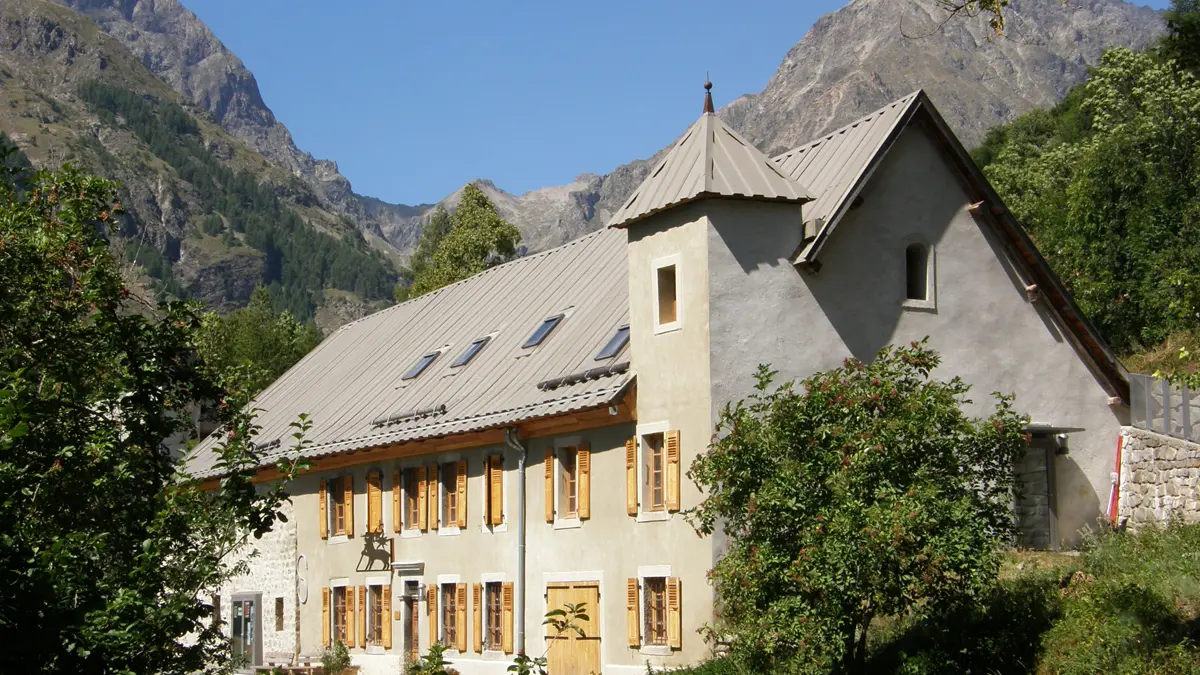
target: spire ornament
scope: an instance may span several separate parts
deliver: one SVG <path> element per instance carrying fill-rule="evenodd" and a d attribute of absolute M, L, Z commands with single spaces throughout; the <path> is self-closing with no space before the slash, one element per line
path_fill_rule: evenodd
<path fill-rule="evenodd" d="M 708 114 L 715 114 L 715 111 L 711 95 L 712 82 L 707 79 L 707 73 L 706 75 L 706 82 L 704 83 L 705 95 L 703 113 Z"/>

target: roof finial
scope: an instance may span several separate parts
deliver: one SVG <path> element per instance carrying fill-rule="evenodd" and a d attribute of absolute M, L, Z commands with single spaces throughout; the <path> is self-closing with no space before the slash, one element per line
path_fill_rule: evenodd
<path fill-rule="evenodd" d="M 708 79 L 708 74 L 706 71 L 706 81 L 703 88 L 706 90 L 703 113 L 710 114 L 715 113 L 711 93 L 712 83 Z"/>

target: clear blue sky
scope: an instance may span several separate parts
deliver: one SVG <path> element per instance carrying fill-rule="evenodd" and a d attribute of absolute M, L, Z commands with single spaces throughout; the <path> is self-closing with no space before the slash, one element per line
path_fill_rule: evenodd
<path fill-rule="evenodd" d="M 514 193 L 568 182 L 581 172 L 604 173 L 630 160 L 646 157 L 676 138 L 701 112 L 705 71 L 710 71 L 717 107 L 744 93 L 760 92 L 787 53 L 820 15 L 838 9 L 846 0 L 688 0 L 612 0 L 606 3 L 520 0 L 513 2 L 411 0 L 183 0 L 255 74 L 266 103 L 293 134 L 298 146 L 319 158 L 335 159 L 358 193 L 410 204 L 437 201 L 473 178 L 490 178 L 502 189 Z M 1152 0 L 1151 6 L 1165 7 L 1167 0 Z"/>

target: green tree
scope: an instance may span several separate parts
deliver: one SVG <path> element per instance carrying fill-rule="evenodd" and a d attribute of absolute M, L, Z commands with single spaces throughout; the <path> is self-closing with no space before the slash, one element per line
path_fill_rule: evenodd
<path fill-rule="evenodd" d="M 197 338 L 200 353 L 208 364 L 220 372 L 248 378 L 243 384 L 252 393 L 259 392 L 276 379 L 320 343 L 322 334 L 313 323 L 299 323 L 287 310 L 278 314 L 274 311 L 269 290 L 260 286 L 253 293 L 247 307 L 236 310 L 223 317 L 210 311 L 203 318 L 201 330 Z"/>
<path fill-rule="evenodd" d="M 428 223 L 423 226 L 417 247 L 408 261 L 408 265 L 400 268 L 400 281 L 395 287 L 394 297 L 398 303 L 409 299 L 412 285 L 418 276 L 426 275 L 434 255 L 452 228 L 452 222 L 450 214 L 442 205 L 438 205 Z"/>
<path fill-rule="evenodd" d="M 520 237 L 518 230 L 500 216 L 494 205 L 475 184 L 465 186 L 460 204 L 450 217 L 450 228 L 441 239 L 428 262 L 414 277 L 407 297 L 416 297 L 474 275 L 497 263 L 513 256 Z"/>
<path fill-rule="evenodd" d="M 1200 70 L 1200 0 L 1172 0 L 1171 7 L 1165 14 L 1168 32 L 1161 40 L 1160 51 L 1164 57 L 1176 61 L 1179 66 L 1195 73 Z"/>
<path fill-rule="evenodd" d="M 867 630 L 873 618 L 950 606 L 983 592 L 993 583 L 1000 563 L 1000 547 L 1010 540 L 1013 464 L 1024 453 L 1026 419 L 1013 411 L 1010 398 L 998 394 L 994 411 L 988 419 L 973 419 L 961 412 L 969 389 L 958 377 L 944 382 L 930 377 L 940 358 L 922 342 L 899 348 L 884 348 L 870 365 L 850 359 L 840 368 L 811 376 L 797 389 L 791 381 L 772 390 L 774 373 L 761 365 L 756 392 L 746 400 L 723 407 L 711 446 L 693 462 L 688 474 L 707 496 L 687 516 L 704 535 L 724 530 L 729 548 L 711 571 L 720 622 L 709 635 L 732 638 L 732 657 L 751 672 L 777 672 L 788 667 L 807 672 L 863 672 Z"/>
<path fill-rule="evenodd" d="M 250 480 L 260 459 L 250 441 L 257 432 L 250 414 L 242 411 L 246 396 L 220 388 L 194 350 L 199 316 L 195 305 L 175 303 L 155 308 L 156 320 L 134 311 L 105 239 L 114 227 L 116 185 L 68 169 L 33 174 L 23 193 L 0 179 L 0 317 L 0 643 L 5 647 L 0 671 L 27 673 L 187 673 L 219 670 L 229 645 L 212 626 L 210 606 L 199 600 L 245 566 L 227 563 L 225 556 L 271 528 L 286 493 L 282 482 L 262 491 Z M 196 401 L 222 401 L 223 441 L 217 445 L 218 469 L 230 476 L 206 491 L 179 470 L 168 441 L 189 429 L 188 406 Z M 282 463 L 286 481 L 303 464 Z"/>

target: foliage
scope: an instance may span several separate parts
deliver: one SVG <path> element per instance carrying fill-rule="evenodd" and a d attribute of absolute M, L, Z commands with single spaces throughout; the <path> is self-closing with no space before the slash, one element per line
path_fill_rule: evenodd
<path fill-rule="evenodd" d="M 761 671 L 790 660 L 813 672 L 862 670 L 866 652 L 866 631 L 874 617 L 904 614 L 919 605 L 931 609 L 951 606 L 989 590 L 1001 560 L 998 548 L 1010 539 L 1013 464 L 1024 452 L 1023 418 L 1013 411 L 1010 398 L 998 395 L 993 414 L 986 420 L 968 418 L 962 411 L 969 387 L 957 378 L 944 383 L 930 377 L 940 358 L 922 341 L 903 348 L 884 348 L 871 365 L 849 359 L 842 367 L 806 378 L 799 393 L 791 381 L 772 390 L 774 373 L 760 366 L 756 391 L 749 399 L 723 408 L 711 447 L 692 464 L 688 474 L 707 496 L 688 516 L 704 535 L 723 529 L 730 547 L 711 572 L 721 625 L 709 628 L 709 636 L 732 639 L 731 656 L 741 665 Z"/>
<path fill-rule="evenodd" d="M 330 675 L 339 675 L 351 666 L 351 659 L 347 649 L 340 639 L 334 641 L 333 646 L 322 651 L 321 657 L 322 671 Z"/>
<path fill-rule="evenodd" d="M 1164 15 L 1167 26 L 1167 34 L 1162 39 L 1159 46 L 1160 53 L 1166 58 L 1174 60 L 1182 67 L 1195 73 L 1200 70 L 1200 0 L 1172 0 L 1171 7 Z"/>
<path fill-rule="evenodd" d="M 519 231 L 500 216 L 494 205 L 476 185 L 468 184 L 464 189 L 461 201 L 450 219 L 450 228 L 439 241 L 428 262 L 423 265 L 419 273 L 415 272 L 407 297 L 416 297 L 474 275 L 515 255 L 515 248 L 520 239 Z M 436 232 L 429 236 L 435 238 Z"/>
<path fill-rule="evenodd" d="M 932 0 L 934 4 L 948 12 L 950 19 L 960 15 L 973 16 L 981 14 L 988 16 L 989 25 L 996 35 L 1003 35 L 1005 28 L 1005 15 L 1011 0 Z"/>
<path fill-rule="evenodd" d="M 446 645 L 436 642 L 430 646 L 429 652 L 419 660 L 409 664 L 406 670 L 407 675 L 459 675 L 459 671 L 448 667 L 451 663 L 445 659 L 445 652 L 449 649 Z"/>
<path fill-rule="evenodd" d="M 402 302 L 409 299 L 411 287 L 417 277 L 426 275 L 434 255 L 452 227 L 451 216 L 442 205 L 438 205 L 428 223 L 423 226 L 417 247 L 408 261 L 408 265 L 400 269 L 400 281 L 395 288 L 394 295 L 397 302 Z"/>
<path fill-rule="evenodd" d="M 281 461 L 282 481 L 264 490 L 251 481 L 260 458 L 251 442 L 257 432 L 243 392 L 223 391 L 194 350 L 200 319 L 195 304 L 173 303 L 153 309 L 157 319 L 130 310 L 128 294 L 104 239 L 114 227 L 116 185 L 67 169 L 31 174 L 28 191 L 19 192 L 0 179 L 0 301 L 0 644 L 5 645 L 5 669 L 13 672 L 90 673 L 213 672 L 228 665 L 229 645 L 212 625 L 212 607 L 200 599 L 246 568 L 225 558 L 271 528 L 286 497 L 285 484 L 305 463 Z M 189 404 L 197 401 L 222 402 L 220 417 L 227 431 L 215 447 L 218 471 L 229 476 L 207 491 L 179 471 L 169 442 L 190 430 Z M 307 421 L 296 424 L 296 441 L 302 451 Z"/>
<path fill-rule="evenodd" d="M 1173 332 L 1194 328 L 1200 313 L 1200 181 L 1200 83 L 1191 75 L 1149 54 L 1114 48 L 1107 52 L 1085 86 L 1071 133 L 1062 135 L 1051 114 L 1034 113 L 1009 128 L 1000 147 L 987 150 L 994 157 L 985 171 L 1013 213 L 1027 226 L 1042 252 L 1109 343 L 1123 351 L 1158 343 Z"/>
<path fill-rule="evenodd" d="M 565 634 L 573 632 L 582 637 L 588 637 L 579 622 L 589 622 L 589 617 L 586 611 L 586 603 L 580 603 L 566 603 L 563 608 L 558 608 L 548 611 L 544 616 L 543 626 L 551 626 L 554 632 L 547 642 L 545 650 L 541 656 L 532 658 L 522 652 L 517 655 L 513 662 L 506 671 L 520 675 L 548 675 L 548 661 L 547 656 L 554 643 L 560 639 Z"/>
<path fill-rule="evenodd" d="M 286 311 L 276 314 L 272 306 L 270 295 L 266 288 L 261 286 L 255 290 L 247 307 L 234 311 L 223 317 L 211 312 L 204 314 L 201 331 L 197 337 L 199 351 L 206 362 L 221 373 L 248 372 L 251 379 L 243 384 L 252 393 L 257 393 L 276 379 L 321 342 L 320 331 L 311 323 L 301 324 Z M 238 366 L 246 366 L 246 370 L 240 370 Z"/>
<path fill-rule="evenodd" d="M 258 183 L 254 175 L 247 171 L 235 171 L 224 164 L 207 148 L 194 119 L 178 104 L 147 98 L 123 89 L 92 81 L 79 86 L 79 96 L 106 124 L 126 126 L 195 190 L 201 206 L 209 216 L 200 226 L 204 233 L 215 234 L 220 231 L 212 217 L 219 213 L 228 224 L 226 244 L 239 240 L 264 254 L 262 282 L 277 289 L 274 293 L 277 303 L 302 321 L 311 317 L 315 306 L 313 296 L 328 287 L 351 291 L 369 299 L 388 298 L 395 278 L 390 265 L 379 253 L 371 250 L 354 227 L 345 227 L 341 238 L 319 231 L 305 221 L 293 208 L 281 203 L 272 185 Z M 161 275 L 163 267 L 153 269 Z"/>

